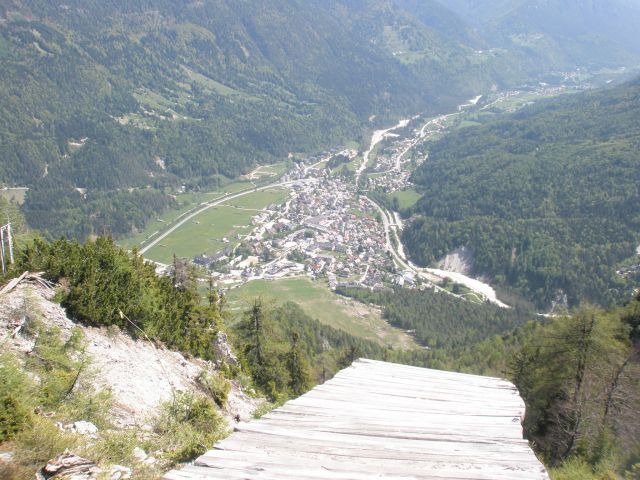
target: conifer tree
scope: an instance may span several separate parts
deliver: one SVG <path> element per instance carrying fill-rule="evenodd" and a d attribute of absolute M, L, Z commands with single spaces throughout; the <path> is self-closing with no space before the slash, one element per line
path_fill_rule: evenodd
<path fill-rule="evenodd" d="M 308 391 L 311 386 L 310 373 L 310 368 L 304 353 L 299 346 L 299 334 L 293 331 L 291 343 L 291 348 L 286 356 L 286 364 L 290 379 L 288 386 L 292 393 L 295 397 L 299 396 Z"/>

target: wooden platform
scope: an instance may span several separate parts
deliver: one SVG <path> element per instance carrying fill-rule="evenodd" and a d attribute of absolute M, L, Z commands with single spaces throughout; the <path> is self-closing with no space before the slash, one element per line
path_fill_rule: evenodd
<path fill-rule="evenodd" d="M 548 480 L 548 475 L 522 436 L 521 420 L 526 408 L 515 387 L 509 382 L 500 379 L 453 373 L 367 360 L 358 360 L 350 367 L 340 372 L 331 380 L 255 421 L 238 425 L 235 432 L 189 466 L 165 474 L 165 480 L 228 479 L 315 479 L 366 480 L 374 478 L 450 480 L 507 480 Z"/>

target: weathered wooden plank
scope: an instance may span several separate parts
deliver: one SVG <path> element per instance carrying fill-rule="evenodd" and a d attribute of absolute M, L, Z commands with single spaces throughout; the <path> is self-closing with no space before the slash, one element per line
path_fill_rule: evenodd
<path fill-rule="evenodd" d="M 486 395 L 482 397 L 462 397 L 460 393 L 452 394 L 433 392 L 422 394 L 415 393 L 411 396 L 405 395 L 395 395 L 390 392 L 372 392 L 367 390 L 365 386 L 361 386 L 357 389 L 325 391 L 319 389 L 312 397 L 300 398 L 294 401 L 293 405 L 305 405 L 311 400 L 331 400 L 344 401 L 346 395 L 356 395 L 366 390 L 368 397 L 367 403 L 376 403 L 376 400 L 385 400 L 385 408 L 390 409 L 396 406 L 401 406 L 414 404 L 413 408 L 421 408 L 423 404 L 446 401 L 453 406 L 462 406 L 466 407 L 473 405 L 479 408 L 498 408 L 520 413 L 524 409 L 519 405 L 515 405 Z"/>
<path fill-rule="evenodd" d="M 392 400 L 377 407 L 376 404 L 363 403 L 356 405 L 334 398 L 309 397 L 294 404 L 288 405 L 290 408 L 301 407 L 304 409 L 318 407 L 322 409 L 337 408 L 343 408 L 357 411 L 370 405 L 374 408 L 377 408 L 381 414 L 387 415 L 391 415 L 397 412 L 418 413 L 430 410 L 430 405 L 435 404 L 439 410 L 446 407 L 446 398 L 436 402 L 396 402 Z M 505 410 L 501 410 L 499 415 L 492 411 L 490 406 L 477 406 L 476 416 L 506 416 L 521 418 L 522 410 L 518 409 Z M 466 411 L 466 416 L 470 415 L 473 404 L 466 404 L 464 405 L 453 402 L 452 407 L 451 414 L 456 415 Z M 372 397 L 372 400 L 382 402 L 385 397 Z"/>
<path fill-rule="evenodd" d="M 405 426 L 433 426 L 438 425 L 453 426 L 460 425 L 481 427 L 486 426 L 510 426 L 514 423 L 520 423 L 520 417 L 512 415 L 491 416 L 485 415 L 478 416 L 435 413 L 427 411 L 417 411 L 411 412 L 399 411 L 392 417 L 395 426 L 400 427 Z M 388 417 L 381 417 L 379 410 L 366 406 L 359 409 L 354 409 L 347 414 L 342 413 L 338 416 L 329 414 L 325 409 L 307 409 L 299 411 L 280 409 L 263 416 L 261 420 L 294 421 L 316 422 L 325 424 L 334 420 L 338 422 L 351 421 L 372 424 L 388 425 Z"/>
<path fill-rule="evenodd" d="M 395 425 L 391 428 L 382 422 L 362 421 L 346 419 L 341 421 L 333 420 L 324 422 L 306 418 L 299 418 L 293 420 L 277 418 L 273 419 L 263 419 L 261 425 L 301 429 L 320 432 L 351 433 L 362 430 L 377 436 L 384 432 L 399 433 L 410 435 L 418 435 L 423 434 L 431 436 L 435 435 L 454 436 L 465 438 L 469 437 L 485 441 L 495 440 L 501 442 L 507 439 L 521 441 L 522 437 L 519 431 L 513 429 L 509 430 L 505 428 L 506 423 L 501 425 L 471 424 L 459 424 L 453 423 L 449 424 L 436 422 L 424 427 L 419 424 L 411 425 L 407 423 Z"/>
<path fill-rule="evenodd" d="M 181 472 L 171 472 L 164 477 L 169 480 L 244 479 L 268 479 L 355 480 L 377 478 L 448 480 L 548 480 L 546 472 L 522 437 L 520 421 L 524 413 L 524 404 L 512 384 L 502 379 L 444 372 L 361 359 L 337 374 L 335 378 L 255 422 L 238 424 L 235 433 Z"/>
<path fill-rule="evenodd" d="M 520 400 L 516 390 L 511 390 L 490 388 L 473 390 L 468 390 L 473 387 L 457 385 L 455 389 L 447 384 L 438 383 L 434 380 L 429 386 L 420 384 L 425 381 L 421 378 L 401 379 L 395 379 L 391 378 L 382 380 L 378 378 L 367 380 L 355 376 L 356 371 L 352 377 L 343 377 L 328 385 L 327 384 L 318 386 L 317 392 L 361 391 L 364 387 L 369 394 L 378 393 L 400 397 L 424 396 L 428 398 L 434 395 L 447 396 L 452 400 L 464 401 L 479 400 L 486 403 L 492 399 L 513 406 L 515 401 L 517 406 L 523 404 Z M 407 382 L 416 382 L 416 387 L 406 391 Z"/>
<path fill-rule="evenodd" d="M 317 433 L 311 434 L 303 438 L 298 437 L 294 434 L 286 436 L 277 435 L 272 432 L 267 433 L 253 432 L 243 432 L 242 436 L 234 435 L 227 440 L 217 443 L 215 449 L 233 449 L 233 443 L 237 438 L 246 443 L 255 442 L 265 448 L 269 445 L 283 445 L 287 442 L 290 442 L 288 450 L 312 443 L 317 443 L 326 447 L 345 448 L 368 448 L 380 451 L 387 451 L 391 449 L 404 452 L 416 452 L 427 451 L 431 453 L 444 455 L 449 454 L 458 454 L 483 456 L 496 455 L 509 457 L 515 453 L 528 455 L 535 460 L 528 445 L 524 440 L 519 443 L 502 443 L 496 442 L 492 443 L 462 444 L 442 439 L 434 440 L 394 439 L 393 442 L 375 437 L 371 437 Z"/>
<path fill-rule="evenodd" d="M 459 427 L 480 429 L 484 427 L 491 428 L 497 427 L 508 431 L 517 432 L 518 428 L 513 428 L 514 424 L 520 426 L 520 418 L 515 416 L 495 417 L 484 416 L 475 418 L 467 417 L 468 422 L 461 418 L 444 415 L 439 418 L 422 412 L 403 415 L 394 415 L 388 413 L 384 416 L 373 416 L 369 410 L 362 412 L 353 411 L 351 415 L 332 417 L 323 415 L 320 409 L 292 412 L 279 412 L 262 417 L 262 421 L 269 422 L 277 421 L 306 423 L 311 426 L 315 423 L 319 425 L 340 425 L 357 422 L 360 424 L 373 426 L 378 425 L 386 426 L 385 421 L 394 421 L 394 427 L 401 428 L 407 426 L 428 430 L 442 427 L 454 429 Z"/>
<path fill-rule="evenodd" d="M 507 411 L 492 411 L 489 407 L 479 408 L 474 416 L 469 410 L 469 406 L 461 406 L 453 404 L 451 411 L 446 409 L 446 402 L 441 401 L 429 403 L 422 408 L 412 408 L 408 406 L 403 407 L 401 406 L 380 408 L 379 412 L 389 416 L 397 412 L 404 412 L 418 415 L 426 411 L 430 411 L 436 414 L 447 415 L 472 416 L 501 417 L 520 418 L 520 412 L 515 410 Z M 344 411 L 344 415 L 360 412 L 365 405 L 355 405 L 351 403 L 335 400 L 324 400 L 313 398 L 303 405 L 288 403 L 281 407 L 282 411 L 303 414 L 325 412 L 332 407 L 339 408 Z"/>
<path fill-rule="evenodd" d="M 442 456 L 433 456 L 429 458 L 420 458 L 416 456 L 412 458 L 398 458 L 381 451 L 376 457 L 370 456 L 346 455 L 341 452 L 335 454 L 324 451 L 314 453 L 297 451 L 295 456 L 289 455 L 282 451 L 270 448 L 248 452 L 242 451 L 210 452 L 197 459 L 196 466 L 209 466 L 218 468 L 230 460 L 248 462 L 260 465 L 272 463 L 305 466 L 317 463 L 325 466 L 334 465 L 342 465 L 358 471 L 395 472 L 422 471 L 449 468 L 467 470 L 478 470 L 487 471 L 494 470 L 498 472 L 517 470 L 534 474 L 539 477 L 540 467 L 539 462 L 519 462 L 515 468 L 513 462 L 505 458 L 497 458 L 489 459 L 478 457 L 471 458 L 463 456 L 459 456 L 454 458 Z"/>
<path fill-rule="evenodd" d="M 514 452 L 530 452 L 528 444 L 525 440 L 515 440 L 502 442 L 498 441 L 485 441 L 472 444 L 468 442 L 464 445 L 459 444 L 447 438 L 425 439 L 420 440 L 407 438 L 403 439 L 396 439 L 392 442 L 373 436 L 361 436 L 321 432 L 311 432 L 307 434 L 291 431 L 287 434 L 269 429 L 261 431 L 255 429 L 243 431 L 240 438 L 255 437 L 260 437 L 263 441 L 270 437 L 272 441 L 287 439 L 299 442 L 304 441 L 329 443 L 337 445 L 350 445 L 367 446 L 373 448 L 386 445 L 390 445 L 400 450 L 414 451 L 426 447 L 442 453 L 459 450 L 463 447 L 468 451 L 472 446 L 481 452 L 503 452 L 508 454 Z M 220 442 L 215 446 L 222 448 L 227 440 Z M 229 441 L 233 440 L 237 436 L 232 436 Z"/>
<path fill-rule="evenodd" d="M 351 366 L 338 373 L 338 375 L 345 375 L 349 374 L 351 370 L 359 369 L 363 370 L 362 377 L 367 376 L 387 375 L 398 377 L 405 375 L 420 377 L 431 380 L 435 379 L 450 380 L 456 383 L 460 383 L 471 386 L 477 385 L 484 388 L 490 386 L 513 388 L 513 384 L 506 380 L 494 377 L 489 377 L 448 371 L 428 369 L 407 365 L 391 363 L 367 359 L 359 359 Z"/>
<path fill-rule="evenodd" d="M 256 422 L 238 425 L 236 431 L 242 433 L 263 433 L 269 435 L 296 438 L 303 440 L 307 438 L 322 438 L 328 441 L 333 439 L 337 441 L 366 442 L 383 443 L 391 439 L 395 441 L 423 441 L 427 440 L 453 443 L 451 438 L 444 439 L 440 436 L 436 435 L 395 432 L 391 429 L 383 432 L 370 432 L 360 429 L 356 429 L 341 431 L 334 429 L 328 428 L 323 431 L 293 428 L 289 426 L 280 427 L 275 425 L 267 425 L 262 422 Z M 455 438 L 459 444 L 464 444 L 464 448 L 471 448 L 470 445 L 485 446 L 493 446 L 497 445 L 506 449 L 509 444 L 522 445 L 527 445 L 524 440 L 511 438 L 507 439 L 484 437 L 475 438 L 471 435 Z"/>
<path fill-rule="evenodd" d="M 197 465 L 223 470 L 232 469 L 247 469 L 253 471 L 267 471 L 273 475 L 296 474 L 302 479 L 308 471 L 323 471 L 347 473 L 353 476 L 364 476 L 370 478 L 377 476 L 387 477 L 391 475 L 412 478 L 429 478 L 434 475 L 445 475 L 461 478 L 483 478 L 495 480 L 507 478 L 512 478 L 516 472 L 520 480 L 536 480 L 541 479 L 541 468 L 526 467 L 509 465 L 487 464 L 479 465 L 466 462 L 455 463 L 439 462 L 423 462 L 409 461 L 399 462 L 372 459 L 367 462 L 356 462 L 349 458 L 325 455 L 314 457 L 306 456 L 302 457 L 296 456 L 280 457 L 263 454 L 253 456 L 249 459 L 241 455 L 228 454 L 222 458 L 202 458 L 198 460 Z"/>
<path fill-rule="evenodd" d="M 328 453 L 334 455 L 350 456 L 358 458 L 391 458 L 401 460 L 419 459 L 430 460 L 437 460 L 446 459 L 452 461 L 459 461 L 466 458 L 472 458 L 479 463 L 489 463 L 507 459 L 511 462 L 525 463 L 530 462 L 538 466 L 538 460 L 532 455 L 530 450 L 526 444 L 518 451 L 511 451 L 505 456 L 504 450 L 489 451 L 485 450 L 475 454 L 471 452 L 440 448 L 432 443 L 422 444 L 420 449 L 414 442 L 410 445 L 401 445 L 386 443 L 386 445 L 353 445 L 346 443 L 334 443 L 309 439 L 303 442 L 288 438 L 268 437 L 255 434 L 251 435 L 243 435 L 240 441 L 234 436 L 216 445 L 216 450 L 212 450 L 206 455 L 216 455 L 218 451 L 234 451 L 248 453 L 266 451 L 270 452 L 279 450 L 289 452 L 295 449 L 296 455 L 304 453 Z"/>

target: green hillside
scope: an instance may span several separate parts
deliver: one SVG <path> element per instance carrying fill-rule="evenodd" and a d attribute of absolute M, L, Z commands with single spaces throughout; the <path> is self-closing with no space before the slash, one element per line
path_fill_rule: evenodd
<path fill-rule="evenodd" d="M 627 297 L 638 279 L 632 275 L 624 277 L 615 273 L 621 262 L 638 263 L 636 248 L 640 242 L 640 162 L 638 156 L 640 132 L 640 82 L 636 81 L 617 88 L 566 97 L 539 103 L 505 119 L 455 132 L 431 146 L 429 160 L 415 172 L 413 179 L 426 193 L 412 210 L 417 216 L 405 231 L 403 238 L 413 259 L 423 264 L 431 263 L 464 244 L 473 252 L 475 274 L 491 276 L 495 284 L 511 287 L 543 307 L 565 293 L 571 306 L 586 300 L 606 305 Z"/>
<path fill-rule="evenodd" d="M 63 4 L 36 0 L 16 0 L 0 4 L 0 87 L 4 93 L 0 98 L 0 184 L 31 187 L 24 206 L 30 224 L 50 234 L 81 237 L 105 231 L 119 236 L 141 228 L 146 219 L 173 203 L 166 188 L 181 185 L 196 188 L 233 178 L 259 163 L 270 163 L 291 153 L 312 151 L 360 137 L 372 114 L 380 124 L 398 115 L 449 106 L 510 73 L 498 73 L 499 65 L 474 60 L 471 48 L 452 32 L 447 36 L 404 11 L 383 1 L 209 0 L 202 2 L 155 0 L 131 2 L 72 0 Z"/>
<path fill-rule="evenodd" d="M 506 48 L 543 66 L 564 69 L 569 65 L 578 66 L 601 66 L 618 67 L 626 65 L 636 65 L 640 63 L 640 38 L 637 34 L 640 28 L 640 4 L 632 0 L 443 0 L 440 2 L 477 28 L 478 32 L 494 46 Z"/>

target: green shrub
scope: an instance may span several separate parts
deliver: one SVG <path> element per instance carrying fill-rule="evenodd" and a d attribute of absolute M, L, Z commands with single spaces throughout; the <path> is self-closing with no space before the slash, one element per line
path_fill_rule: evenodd
<path fill-rule="evenodd" d="M 86 366 L 87 358 L 81 353 L 82 343 L 82 333 L 78 328 L 74 329 L 69 339 L 65 341 L 61 338 L 59 329 L 43 329 L 39 332 L 34 349 L 34 355 L 29 357 L 27 367 L 38 375 L 41 379 L 40 392 L 42 406 L 51 408 L 59 404 L 70 395 L 81 371 Z"/>
<path fill-rule="evenodd" d="M 110 412 L 112 404 L 112 392 L 105 390 L 95 391 L 91 385 L 86 381 L 82 381 L 74 391 L 57 410 L 58 416 L 65 419 L 72 420 L 80 419 L 91 422 L 101 430 L 106 429 L 111 427 L 110 416 Z"/>
<path fill-rule="evenodd" d="M 31 467 L 34 471 L 51 459 L 61 454 L 67 449 L 74 450 L 78 445 L 80 440 L 78 436 L 73 434 L 62 432 L 50 419 L 37 416 L 34 416 L 31 428 L 25 429 L 15 437 L 14 443 L 16 455 L 15 459 L 17 463 L 25 467 Z"/>
<path fill-rule="evenodd" d="M 31 424 L 31 416 L 29 411 L 24 404 L 13 395 L 4 395 L 0 397 L 0 443 L 5 441 L 14 437 L 24 429 Z"/>
<path fill-rule="evenodd" d="M 173 400 L 163 405 L 161 414 L 157 420 L 155 426 L 156 433 L 161 435 L 167 458 L 171 463 L 175 463 L 188 461 L 206 452 L 207 449 L 212 447 L 214 442 L 221 438 L 225 432 L 226 423 L 217 411 L 213 402 L 205 397 L 177 391 Z"/>
<path fill-rule="evenodd" d="M 101 432 L 99 441 L 92 445 L 86 455 L 91 457 L 92 461 L 108 464 L 131 464 L 134 460 L 133 453 L 133 449 L 139 445 L 138 432 L 134 431 L 125 431 L 121 432 L 113 431 Z"/>
<path fill-rule="evenodd" d="M 226 407 L 228 397 L 231 387 L 230 383 L 223 375 L 218 372 L 209 373 L 203 370 L 198 377 L 197 380 L 202 389 L 211 397 L 218 406 L 222 408 Z"/>
<path fill-rule="evenodd" d="M 264 401 L 253 411 L 252 415 L 254 419 L 258 419 L 262 417 L 264 415 L 268 413 L 278 406 L 278 404 L 267 401 Z"/>
<path fill-rule="evenodd" d="M 630 469 L 625 472 L 625 476 L 624 479 L 627 480 L 640 480 L 640 463 L 635 463 L 637 464 L 632 465 Z"/>
<path fill-rule="evenodd" d="M 30 391 L 33 386 L 31 382 L 14 358 L 7 354 L 0 356 L 0 377 L 2 380 L 0 383 L 0 443 L 5 441 L 14 437 L 31 423 L 32 398 Z"/>
<path fill-rule="evenodd" d="M 550 469 L 549 473 L 552 480 L 616 480 L 620 478 L 605 465 L 599 465 L 594 467 L 580 457 L 574 457 L 567 460 L 559 467 Z"/>

